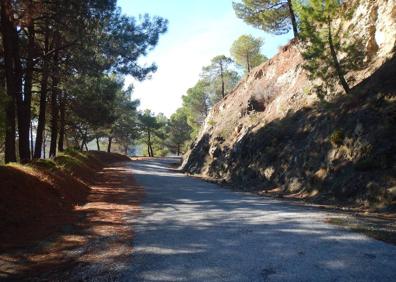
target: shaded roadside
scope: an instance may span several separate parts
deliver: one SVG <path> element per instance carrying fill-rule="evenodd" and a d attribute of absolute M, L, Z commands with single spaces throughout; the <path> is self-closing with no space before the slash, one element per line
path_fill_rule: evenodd
<path fill-rule="evenodd" d="M 132 251 L 131 241 L 133 236 L 133 231 L 129 222 L 130 218 L 136 215 L 139 211 L 138 205 L 143 195 L 143 189 L 136 185 L 132 175 L 132 171 L 127 166 L 125 161 L 108 167 L 98 173 L 96 183 L 91 186 L 91 192 L 88 197 L 87 203 L 81 206 L 77 206 L 73 212 L 78 218 L 77 222 L 64 225 L 61 231 L 47 239 L 29 247 L 20 249 L 15 249 L 0 255 L 0 278 L 7 280 L 28 280 L 39 281 L 80 280 L 96 278 L 106 278 L 114 279 L 119 271 L 126 266 L 126 262 Z"/>

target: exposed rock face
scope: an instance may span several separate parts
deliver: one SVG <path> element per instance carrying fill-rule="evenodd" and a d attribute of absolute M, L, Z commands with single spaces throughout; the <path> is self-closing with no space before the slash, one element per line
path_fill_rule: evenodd
<path fill-rule="evenodd" d="M 353 97 L 338 96 L 330 105 L 322 106 L 314 95 L 307 95 L 312 85 L 302 67 L 303 60 L 300 54 L 298 43 L 292 42 L 281 50 L 278 55 L 255 69 L 224 99 L 213 107 L 199 136 L 185 157 L 183 168 L 186 172 L 223 179 L 248 190 L 280 188 L 285 192 L 328 199 L 330 198 L 347 199 L 364 203 L 380 201 L 387 197 L 386 190 L 396 185 L 395 171 L 396 141 L 396 63 L 395 55 L 396 37 L 396 0 L 379 0 L 375 1 L 360 1 L 351 22 L 346 23 L 344 27 L 354 36 L 359 35 L 365 42 L 368 68 L 347 75 L 356 79 Z"/>

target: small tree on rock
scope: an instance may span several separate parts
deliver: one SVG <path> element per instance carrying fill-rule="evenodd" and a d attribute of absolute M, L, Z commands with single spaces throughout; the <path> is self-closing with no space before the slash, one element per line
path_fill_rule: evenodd
<path fill-rule="evenodd" d="M 248 74 L 252 68 L 258 65 L 268 59 L 260 53 L 260 49 L 263 45 L 263 41 L 259 38 L 255 38 L 250 35 L 242 35 L 234 42 L 230 50 L 230 52 L 235 62 L 243 67 Z"/>
<path fill-rule="evenodd" d="M 349 83 L 345 76 L 349 71 L 358 69 L 363 66 L 364 54 L 364 50 L 361 40 L 355 38 L 351 36 L 346 32 L 342 30 L 342 23 L 346 20 L 350 19 L 353 13 L 354 7 L 348 7 L 339 0 L 310 0 L 305 4 L 300 4 L 296 6 L 300 21 L 300 36 L 304 43 L 304 48 L 302 54 L 305 60 L 304 68 L 309 72 L 310 79 L 315 79 L 320 78 L 323 84 L 315 88 L 318 95 L 322 98 L 329 92 L 334 92 L 334 85 L 338 82 L 348 95 L 351 91 Z"/>
<path fill-rule="evenodd" d="M 213 105 L 226 96 L 233 89 L 240 79 L 239 74 L 231 67 L 234 65 L 234 61 L 230 58 L 223 55 L 220 55 L 213 58 L 210 65 L 204 67 L 201 75 L 206 82 L 207 80 L 208 87 L 210 94 L 209 96 L 210 104 Z"/>
<path fill-rule="evenodd" d="M 226 74 L 229 70 L 229 67 L 231 63 L 233 63 L 232 59 L 227 57 L 223 55 L 220 55 L 215 57 L 211 60 L 211 64 L 203 68 L 203 75 L 209 78 L 213 81 L 218 79 L 219 77 L 221 84 L 221 95 L 223 99 L 226 95 L 225 90 L 226 92 L 225 87 Z"/>

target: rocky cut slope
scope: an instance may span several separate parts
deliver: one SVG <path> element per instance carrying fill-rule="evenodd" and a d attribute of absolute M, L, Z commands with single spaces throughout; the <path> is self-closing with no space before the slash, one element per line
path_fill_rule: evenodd
<path fill-rule="evenodd" d="M 355 81 L 352 95 L 348 97 L 344 95 L 338 96 L 329 104 L 320 104 L 315 95 L 307 95 L 312 86 L 302 66 L 303 60 L 300 54 L 298 42 L 292 42 L 281 50 L 275 57 L 256 68 L 242 81 L 231 94 L 213 107 L 198 137 L 185 157 L 182 167 L 184 171 L 224 180 L 248 190 L 270 190 L 275 189 L 287 193 L 319 200 L 343 202 L 353 204 L 385 203 L 389 204 L 396 189 L 396 159 L 396 60 L 395 56 L 396 38 L 396 2 L 392 0 L 379 0 L 377 1 L 360 1 L 352 20 L 344 25 L 351 35 L 363 38 L 365 46 L 367 67 L 357 72 L 349 73 L 348 78 L 353 77 Z"/>

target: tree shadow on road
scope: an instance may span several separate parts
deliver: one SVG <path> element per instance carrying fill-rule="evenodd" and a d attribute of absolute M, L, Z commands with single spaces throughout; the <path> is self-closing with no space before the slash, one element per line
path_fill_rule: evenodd
<path fill-rule="evenodd" d="M 396 248 L 378 241 L 328 225 L 323 222 L 326 217 L 322 211 L 313 207 L 303 207 L 274 199 L 262 198 L 242 192 L 231 192 L 216 185 L 168 172 L 163 172 L 162 168 L 148 172 L 153 163 L 139 163 L 139 168 L 143 172 L 135 172 L 139 182 L 145 185 L 147 193 L 143 206 L 144 210 L 135 225 L 137 236 L 135 240 L 136 247 L 130 263 L 130 269 L 123 276 L 131 281 L 173 281 L 180 280 L 211 281 L 215 280 L 228 281 L 265 281 L 269 279 L 301 281 L 312 279 L 318 281 L 333 279 L 375 281 L 392 281 L 393 275 L 390 270 L 395 266 Z M 158 183 L 158 187 L 150 187 L 149 183 Z"/>

